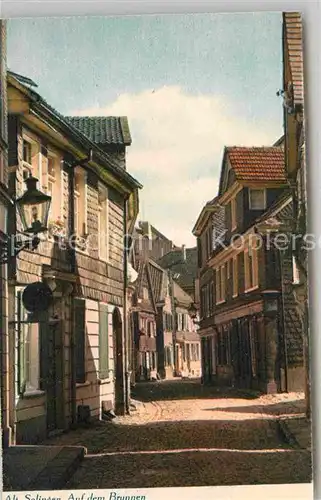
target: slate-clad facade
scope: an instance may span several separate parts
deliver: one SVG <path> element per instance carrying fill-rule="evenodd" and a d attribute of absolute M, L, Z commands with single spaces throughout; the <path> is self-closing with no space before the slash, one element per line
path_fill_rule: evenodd
<path fill-rule="evenodd" d="M 272 217 L 282 223 L 290 217 L 293 210 L 291 198 L 286 181 L 283 150 L 281 146 L 268 148 L 225 148 L 218 196 L 204 207 L 194 228 L 194 233 L 198 239 L 199 257 L 200 333 L 202 340 L 203 381 L 251 388 L 271 392 L 302 389 L 303 379 L 301 331 L 293 301 L 293 265 L 290 244 L 286 251 L 277 250 L 274 243 L 262 229 Z M 276 308 L 274 314 L 267 313 L 270 295 L 275 296 Z M 217 233 L 216 228 L 225 235 L 218 240 L 211 237 L 211 233 Z M 225 229 L 221 228 L 224 215 Z"/>

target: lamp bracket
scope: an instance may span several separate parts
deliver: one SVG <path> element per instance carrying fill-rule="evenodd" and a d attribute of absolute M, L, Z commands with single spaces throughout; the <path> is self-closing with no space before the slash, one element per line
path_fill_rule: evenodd
<path fill-rule="evenodd" d="M 38 247 L 41 241 L 37 235 L 33 235 L 26 240 L 22 241 L 17 241 L 15 237 L 15 249 L 12 253 L 10 247 L 11 237 L 6 236 L 6 238 L 4 241 L 0 241 L 0 264 L 4 264 L 8 263 L 18 255 L 22 251 L 28 249 L 34 252 Z"/>

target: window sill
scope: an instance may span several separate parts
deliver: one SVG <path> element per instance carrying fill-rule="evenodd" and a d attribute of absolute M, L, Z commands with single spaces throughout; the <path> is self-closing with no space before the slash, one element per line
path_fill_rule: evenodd
<path fill-rule="evenodd" d="M 91 382 L 90 381 L 86 381 L 82 383 L 76 383 L 76 388 L 85 387 L 90 386 L 91 384 Z"/>
<path fill-rule="evenodd" d="M 257 285 L 250 288 L 245 290 L 244 293 L 249 293 L 253 291 L 258 289 L 259 287 L 259 285 Z"/>
<path fill-rule="evenodd" d="M 112 383 L 113 379 L 110 377 L 108 378 L 102 379 L 98 379 L 98 385 L 103 385 Z"/>
<path fill-rule="evenodd" d="M 40 397 L 44 396 L 46 393 L 47 392 L 37 389 L 29 389 L 23 393 L 23 397 L 24 399 L 28 399 Z"/>
<path fill-rule="evenodd" d="M 226 302 L 225 298 L 224 300 L 219 300 L 221 301 L 216 302 L 216 305 L 220 305 Z"/>
<path fill-rule="evenodd" d="M 234 294 L 233 293 L 232 298 L 237 298 L 238 296 L 238 294 Z"/>

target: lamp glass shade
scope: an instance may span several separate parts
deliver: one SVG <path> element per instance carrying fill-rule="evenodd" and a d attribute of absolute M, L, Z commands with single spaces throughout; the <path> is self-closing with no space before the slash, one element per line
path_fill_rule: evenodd
<path fill-rule="evenodd" d="M 23 226 L 24 232 L 36 234 L 47 230 L 49 212 L 51 203 L 51 197 L 43 193 L 37 189 L 37 185 L 38 179 L 31 176 L 25 180 L 27 187 L 27 189 L 20 198 L 16 199 L 16 204 Z"/>

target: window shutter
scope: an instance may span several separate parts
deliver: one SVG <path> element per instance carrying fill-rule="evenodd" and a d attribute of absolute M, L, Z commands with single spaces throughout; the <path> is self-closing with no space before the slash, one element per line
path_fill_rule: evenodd
<path fill-rule="evenodd" d="M 109 374 L 109 353 L 108 330 L 108 306 L 105 304 L 100 304 L 99 307 L 99 375 L 100 379 L 108 378 Z"/>
<path fill-rule="evenodd" d="M 86 336 L 85 313 L 85 301 L 80 299 L 75 299 L 74 304 L 74 314 L 75 342 L 75 348 L 76 370 L 76 383 L 84 383 L 86 380 L 86 369 L 85 365 L 86 349 Z"/>

